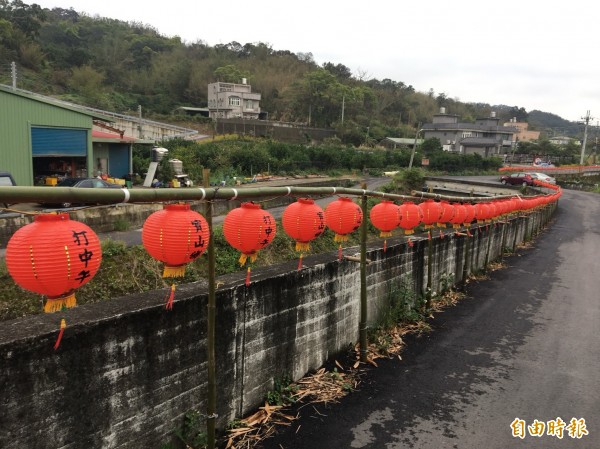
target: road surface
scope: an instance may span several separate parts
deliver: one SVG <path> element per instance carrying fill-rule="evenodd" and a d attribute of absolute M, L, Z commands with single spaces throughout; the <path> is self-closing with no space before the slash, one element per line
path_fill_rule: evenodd
<path fill-rule="evenodd" d="M 388 449 L 412 448 L 501 449 L 523 448 L 544 449 L 600 449 L 600 194 L 564 191 L 554 221 L 532 247 L 506 259 L 509 267 L 492 273 L 489 279 L 467 285 L 467 298 L 457 306 L 437 315 L 432 322 L 433 332 L 422 338 L 411 337 L 401 360 L 389 360 L 368 371 L 359 390 L 333 405 L 302 408 L 300 419 L 264 443 L 264 449 L 317 449 L 343 448 Z M 557 417 L 566 423 L 562 440 L 548 424 L 561 424 Z M 532 436 L 526 428 L 536 421 L 545 423 L 545 429 L 531 427 L 543 436 Z M 574 438 L 568 435 L 569 428 L 575 431 Z M 517 436 L 525 428 L 524 439 Z"/>

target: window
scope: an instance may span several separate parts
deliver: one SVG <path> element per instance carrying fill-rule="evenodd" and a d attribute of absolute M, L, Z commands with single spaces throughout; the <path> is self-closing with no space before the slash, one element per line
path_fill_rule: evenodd
<path fill-rule="evenodd" d="M 239 97 L 231 96 L 233 97 L 229 97 L 229 105 L 232 106 L 240 106 L 241 102 Z"/>
<path fill-rule="evenodd" d="M 472 137 L 472 132 L 463 132 L 462 135 L 463 139 L 464 138 Z"/>
<path fill-rule="evenodd" d="M 253 100 L 245 100 L 245 105 L 243 106 L 247 109 L 254 109 Z"/>

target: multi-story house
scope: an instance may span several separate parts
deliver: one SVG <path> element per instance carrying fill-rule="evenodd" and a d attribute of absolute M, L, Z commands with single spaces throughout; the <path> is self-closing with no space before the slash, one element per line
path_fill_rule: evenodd
<path fill-rule="evenodd" d="M 529 123 L 523 122 L 517 122 L 515 117 L 508 122 L 503 125 L 512 127 L 517 128 L 518 132 L 513 134 L 512 140 L 516 142 L 520 142 L 538 140 L 540 135 L 540 131 L 532 131 L 528 130 Z"/>
<path fill-rule="evenodd" d="M 208 101 L 209 117 L 218 119 L 221 118 L 234 118 L 255 119 L 259 119 L 261 94 L 259 93 L 253 93 L 250 85 L 246 83 L 245 77 L 240 84 L 219 82 L 208 84 Z"/>
<path fill-rule="evenodd" d="M 484 157 L 509 153 L 512 145 L 512 135 L 518 131 L 515 127 L 499 125 L 499 120 L 493 111 L 490 117 L 476 119 L 475 123 L 462 123 L 458 121 L 458 115 L 445 114 L 445 108 L 441 108 L 440 113 L 434 115 L 433 122 L 423 125 L 422 130 L 424 139 L 439 138 L 444 150 L 462 154 L 479 154 Z"/>

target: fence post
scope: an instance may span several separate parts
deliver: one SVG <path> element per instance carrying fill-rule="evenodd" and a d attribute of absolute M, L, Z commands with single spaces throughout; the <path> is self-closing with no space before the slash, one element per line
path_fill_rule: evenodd
<path fill-rule="evenodd" d="M 359 328 L 360 350 L 360 361 L 366 363 L 368 359 L 367 317 L 368 310 L 367 305 L 366 265 L 367 265 L 366 255 L 367 229 L 367 196 L 363 195 L 361 198 L 361 206 L 363 218 L 361 226 L 360 251 L 361 260 L 360 265 L 360 299 L 361 303 L 360 312 L 360 324 Z M 366 191 L 366 183 L 363 182 L 361 186 Z"/>
<path fill-rule="evenodd" d="M 207 433 L 207 445 L 208 449 L 215 449 L 216 443 L 216 368 L 215 345 L 216 296 L 215 281 L 216 278 L 215 267 L 215 259 L 212 216 L 212 201 L 207 201 L 205 208 L 205 215 L 209 228 L 209 245 L 207 249 L 208 255 L 208 298 L 207 331 L 207 371 L 208 382 L 207 415 L 206 421 Z M 210 169 L 203 169 L 203 183 L 204 187 L 209 187 Z"/>

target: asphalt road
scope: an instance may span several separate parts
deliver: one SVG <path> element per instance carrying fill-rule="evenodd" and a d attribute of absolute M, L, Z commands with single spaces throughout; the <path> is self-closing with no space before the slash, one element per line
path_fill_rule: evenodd
<path fill-rule="evenodd" d="M 599 228 L 600 195 L 565 190 L 554 221 L 532 247 L 506 259 L 509 268 L 491 273 L 490 279 L 467 285 L 467 298 L 458 305 L 436 316 L 432 321 L 433 332 L 422 338 L 411 337 L 401 359 L 388 360 L 367 371 L 360 389 L 334 405 L 303 406 L 300 419 L 263 443 L 266 449 L 332 448 L 505 449 L 518 448 L 561 449 L 574 448 L 591 449 L 600 447 L 600 235 Z M 549 434 L 547 427 L 541 436 L 514 437 L 511 424 L 518 417 L 529 427 L 536 420 L 546 422 L 561 419 L 566 423 L 563 439 Z M 578 439 L 569 436 L 567 428 L 575 417 L 575 430 L 583 431 L 583 418 L 587 434 Z"/>

